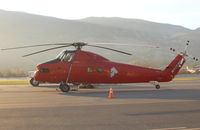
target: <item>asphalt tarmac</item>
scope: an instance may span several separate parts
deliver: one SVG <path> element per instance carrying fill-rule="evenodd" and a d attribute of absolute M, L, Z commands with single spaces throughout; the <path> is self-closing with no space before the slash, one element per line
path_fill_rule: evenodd
<path fill-rule="evenodd" d="M 78 91 L 73 91 L 68 93 L 64 93 L 57 91 L 55 85 L 44 85 L 40 87 L 32 87 L 28 85 L 0 85 L 0 130 L 79 130 L 200 130 L 200 80 L 194 80 L 190 81 L 175 81 L 167 83 L 161 83 L 161 90 L 156 90 L 153 85 L 149 84 L 110 85 L 103 85 L 91 90 L 86 89 L 82 89 Z M 112 87 L 116 98 L 112 99 L 107 98 L 108 96 L 108 91 L 110 87 Z"/>

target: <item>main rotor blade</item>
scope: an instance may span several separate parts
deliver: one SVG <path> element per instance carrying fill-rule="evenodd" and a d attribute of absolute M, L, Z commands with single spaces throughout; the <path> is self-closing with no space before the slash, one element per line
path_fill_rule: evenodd
<path fill-rule="evenodd" d="M 113 49 L 105 47 L 93 45 L 86 45 L 88 46 L 100 48 L 110 50 L 124 54 L 128 55 L 132 55 L 132 54 L 125 52 Z"/>
<path fill-rule="evenodd" d="M 63 45 L 72 44 L 70 43 L 52 43 L 48 44 L 43 44 L 37 45 L 23 46 L 10 48 L 5 48 L 0 50 L 8 50 L 19 49 L 26 48 L 37 47 L 46 46 L 59 45 Z"/>
<path fill-rule="evenodd" d="M 125 43 L 126 44 L 122 43 L 93 43 L 89 45 L 112 45 L 125 46 L 130 46 L 143 47 L 148 47 L 155 48 L 159 48 L 159 47 L 155 45 L 141 44 L 135 44 L 129 43 L 131 44 Z"/>
<path fill-rule="evenodd" d="M 67 47 L 72 46 L 72 44 L 68 45 L 62 46 L 52 48 L 46 49 L 32 53 L 22 56 L 23 57 L 25 57 L 33 55 L 44 52 L 56 49 Z"/>

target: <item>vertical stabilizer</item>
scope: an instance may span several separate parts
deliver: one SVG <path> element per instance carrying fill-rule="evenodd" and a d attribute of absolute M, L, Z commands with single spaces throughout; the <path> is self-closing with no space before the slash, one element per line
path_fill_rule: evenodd
<path fill-rule="evenodd" d="M 187 49 L 189 45 L 189 41 L 187 41 L 186 44 L 184 51 L 179 53 L 171 63 L 166 67 L 164 71 L 163 71 L 165 76 L 168 81 L 172 80 L 175 76 L 180 70 L 181 68 L 184 64 L 186 60 L 185 57 L 188 57 L 192 59 L 196 61 L 198 61 L 198 59 L 194 57 L 192 58 L 187 54 Z M 175 49 L 171 48 L 169 49 L 174 52 L 175 52 Z"/>
<path fill-rule="evenodd" d="M 181 68 L 184 64 L 186 60 L 185 59 L 183 55 L 179 54 L 178 54 L 172 62 L 165 68 L 164 72 L 168 74 L 173 78 L 180 70 Z"/>

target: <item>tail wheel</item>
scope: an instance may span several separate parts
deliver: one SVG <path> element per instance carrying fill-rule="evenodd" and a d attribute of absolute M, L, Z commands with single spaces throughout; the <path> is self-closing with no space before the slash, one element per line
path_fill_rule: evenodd
<path fill-rule="evenodd" d="M 39 81 L 37 81 L 33 78 L 32 77 L 30 81 L 29 81 L 31 85 L 35 87 L 38 86 L 39 86 Z"/>
<path fill-rule="evenodd" d="M 70 88 L 70 86 L 66 84 L 61 83 L 59 87 L 62 92 L 69 92 Z"/>
<path fill-rule="evenodd" d="M 156 89 L 160 89 L 160 85 L 156 85 L 155 87 Z"/>

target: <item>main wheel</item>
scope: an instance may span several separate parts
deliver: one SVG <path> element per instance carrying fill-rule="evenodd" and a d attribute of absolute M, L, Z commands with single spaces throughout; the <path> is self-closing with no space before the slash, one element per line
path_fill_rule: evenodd
<path fill-rule="evenodd" d="M 160 85 L 156 85 L 155 87 L 156 89 L 160 89 Z"/>
<path fill-rule="evenodd" d="M 37 81 L 33 78 L 32 77 L 30 81 L 29 81 L 31 85 L 35 87 L 38 86 L 39 86 L 39 81 Z"/>
<path fill-rule="evenodd" d="M 62 82 L 59 87 L 62 92 L 69 92 L 70 88 L 70 86 L 66 84 L 62 84 Z"/>

